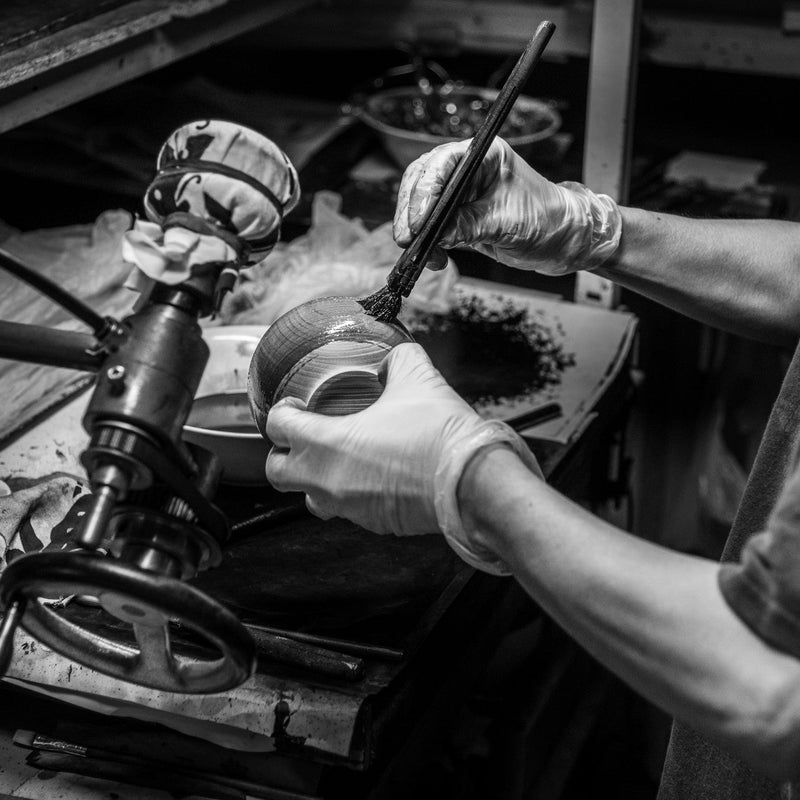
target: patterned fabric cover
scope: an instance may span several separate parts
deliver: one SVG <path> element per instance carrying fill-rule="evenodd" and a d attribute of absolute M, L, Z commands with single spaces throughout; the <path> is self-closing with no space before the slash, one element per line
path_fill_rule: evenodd
<path fill-rule="evenodd" d="M 151 279 L 174 285 L 187 279 L 194 269 L 206 264 L 225 264 L 235 268 L 260 262 L 278 241 L 282 219 L 298 203 L 300 191 L 297 173 L 284 152 L 270 140 L 255 131 L 234 123 L 216 120 L 203 120 L 186 124 L 173 132 L 162 147 L 157 160 L 157 173 L 146 192 L 144 206 L 148 220 L 138 220 L 123 242 L 123 257 Z"/>

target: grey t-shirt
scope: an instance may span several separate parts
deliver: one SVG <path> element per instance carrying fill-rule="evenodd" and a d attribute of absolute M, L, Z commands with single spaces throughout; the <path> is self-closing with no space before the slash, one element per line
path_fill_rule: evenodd
<path fill-rule="evenodd" d="M 719 576 L 720 589 L 729 605 L 759 636 L 776 648 L 800 657 L 800 462 L 800 346 L 795 351 L 771 414 L 739 508 L 723 553 Z M 800 784 L 776 784 L 756 774 L 739 760 L 720 749 L 689 727 L 676 722 L 673 728 L 658 796 L 659 800 L 784 800 L 800 797 Z"/>

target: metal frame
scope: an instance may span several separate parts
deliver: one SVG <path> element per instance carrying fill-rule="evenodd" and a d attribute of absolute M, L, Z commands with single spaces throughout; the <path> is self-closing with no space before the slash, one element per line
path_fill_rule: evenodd
<path fill-rule="evenodd" d="M 586 132 L 583 165 L 583 182 L 594 191 L 607 194 L 622 204 L 628 200 L 632 129 L 637 71 L 641 0 L 595 0 L 590 63 Z M 574 298 L 576 302 L 612 307 L 619 303 L 619 289 L 611 281 L 589 272 L 579 272 L 576 277 Z"/>

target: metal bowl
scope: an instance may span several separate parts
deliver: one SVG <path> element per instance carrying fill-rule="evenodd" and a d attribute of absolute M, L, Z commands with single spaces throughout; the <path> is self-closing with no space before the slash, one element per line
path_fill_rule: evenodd
<path fill-rule="evenodd" d="M 381 90 L 369 95 L 355 112 L 362 122 L 378 134 L 387 152 L 402 170 L 420 156 L 441 144 L 466 138 L 473 134 L 451 135 L 440 135 L 424 130 L 413 130 L 393 124 L 390 120 L 396 118 L 398 109 L 404 109 L 421 96 L 418 86 L 405 86 Z M 524 158 L 530 158 L 542 144 L 553 137 L 561 129 L 562 121 L 559 112 L 546 102 L 524 95 L 519 95 L 515 103 L 507 125 L 513 116 L 524 121 L 512 134 L 501 131 L 500 135 Z M 458 105 L 460 100 L 475 97 L 490 103 L 496 98 L 499 90 L 473 86 L 463 86 L 453 90 L 445 97 Z"/>
<path fill-rule="evenodd" d="M 263 438 L 253 419 L 247 394 L 247 379 L 253 354 L 268 325 L 213 326 L 203 330 L 203 337 L 210 350 L 209 359 L 196 393 L 194 403 L 183 431 L 184 440 L 209 450 L 217 455 L 222 469 L 221 482 L 234 485 L 266 485 L 265 464 L 270 445 Z"/>

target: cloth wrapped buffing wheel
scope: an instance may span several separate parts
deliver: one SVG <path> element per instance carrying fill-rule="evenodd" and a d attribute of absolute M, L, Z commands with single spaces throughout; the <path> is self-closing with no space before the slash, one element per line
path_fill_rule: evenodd
<path fill-rule="evenodd" d="M 123 257 L 150 279 L 173 285 L 183 282 L 204 265 L 227 265 L 234 281 L 240 267 L 258 263 L 269 253 L 279 237 L 282 219 L 299 202 L 300 190 L 297 173 L 285 153 L 272 141 L 255 131 L 227 121 L 201 120 L 184 125 L 173 132 L 162 147 L 157 160 L 157 173 L 146 191 L 144 205 L 148 220 L 138 220 L 123 242 Z"/>

